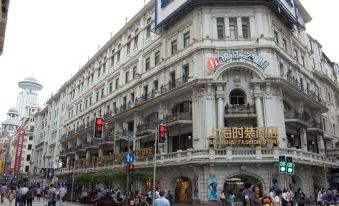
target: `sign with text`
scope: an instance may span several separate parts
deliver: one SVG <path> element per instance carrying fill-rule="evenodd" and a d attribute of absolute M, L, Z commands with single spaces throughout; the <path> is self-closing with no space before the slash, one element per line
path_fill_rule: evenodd
<path fill-rule="evenodd" d="M 227 145 L 225 146 L 234 145 L 256 145 L 275 144 L 279 144 L 278 137 L 278 127 L 224 127 L 226 128 L 214 129 L 212 130 L 212 134 L 209 140 L 209 145 Z"/>
<path fill-rule="evenodd" d="M 187 4 L 192 1 L 190 0 L 155 0 L 155 27 L 156 27 L 164 21 L 169 18 L 178 11 L 186 4 Z"/>
<path fill-rule="evenodd" d="M 18 136 L 16 144 L 16 151 L 15 158 L 14 169 L 14 173 L 17 174 L 20 170 L 21 160 L 23 145 L 24 140 L 25 130 L 24 128 L 19 128 L 18 131 Z"/>

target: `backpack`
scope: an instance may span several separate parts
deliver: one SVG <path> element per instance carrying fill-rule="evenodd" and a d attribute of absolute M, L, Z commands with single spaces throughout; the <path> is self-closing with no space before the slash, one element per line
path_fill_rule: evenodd
<path fill-rule="evenodd" d="M 28 191 L 25 196 L 26 199 L 32 199 L 32 192 L 30 191 Z"/>

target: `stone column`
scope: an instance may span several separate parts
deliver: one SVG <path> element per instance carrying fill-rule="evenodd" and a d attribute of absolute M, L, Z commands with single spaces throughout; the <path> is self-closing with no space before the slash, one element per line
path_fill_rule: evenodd
<path fill-rule="evenodd" d="M 257 117 L 257 126 L 259 127 L 263 127 L 264 125 L 263 111 L 262 104 L 262 98 L 260 96 L 256 96 L 255 99 L 255 105 Z"/>
<path fill-rule="evenodd" d="M 100 146 L 99 148 L 98 155 L 99 157 L 103 156 L 103 150 Z"/>
<path fill-rule="evenodd" d="M 217 84 L 217 89 L 216 93 L 217 101 L 217 127 L 219 128 L 223 128 L 224 126 L 224 85 L 222 84 Z"/>
<path fill-rule="evenodd" d="M 242 26 L 242 24 L 241 17 L 237 17 L 237 27 L 238 39 L 243 39 Z"/>
<path fill-rule="evenodd" d="M 214 16 L 212 19 L 212 29 L 213 27 L 212 31 L 212 35 L 213 39 L 217 39 L 218 37 L 217 38 L 217 33 L 215 28 L 217 28 L 217 20 Z"/>
<path fill-rule="evenodd" d="M 307 151 L 307 136 L 306 129 L 304 128 L 299 129 L 301 130 L 300 135 L 301 144 L 301 148 L 303 151 Z"/>
<path fill-rule="evenodd" d="M 225 32 L 224 30 L 226 39 L 229 39 L 230 38 L 229 31 L 229 18 L 227 17 L 224 18 Z"/>
<path fill-rule="evenodd" d="M 325 154 L 325 145 L 324 141 L 323 136 L 319 135 L 317 138 L 318 140 L 318 144 L 319 154 Z"/>
<path fill-rule="evenodd" d="M 253 21 L 255 21 L 253 16 L 250 16 L 249 20 L 250 30 L 250 37 L 253 38 L 251 37 L 256 37 L 257 35 L 256 36 L 255 26 L 255 22 Z"/>

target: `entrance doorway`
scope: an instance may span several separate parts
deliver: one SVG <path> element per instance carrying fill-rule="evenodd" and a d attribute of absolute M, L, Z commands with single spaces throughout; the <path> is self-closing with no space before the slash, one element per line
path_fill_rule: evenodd
<path fill-rule="evenodd" d="M 240 199 L 241 201 L 241 195 L 244 189 L 244 185 L 248 182 L 256 186 L 260 186 L 259 187 L 262 192 L 263 188 L 263 185 L 261 181 L 257 178 L 253 176 L 247 175 L 237 175 L 225 180 L 224 187 L 224 191 L 229 194 L 234 191 L 234 195 L 237 197 L 238 201 Z"/>
<path fill-rule="evenodd" d="M 187 177 L 182 177 L 184 176 L 177 178 L 175 184 L 175 190 L 174 192 L 175 202 L 180 203 L 186 202 L 190 202 L 192 199 L 192 184 L 191 180 Z"/>

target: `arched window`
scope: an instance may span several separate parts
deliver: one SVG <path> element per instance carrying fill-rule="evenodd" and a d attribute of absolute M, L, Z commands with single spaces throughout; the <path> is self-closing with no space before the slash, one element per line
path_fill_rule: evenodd
<path fill-rule="evenodd" d="M 245 104 L 245 102 L 246 96 L 244 91 L 240 89 L 235 89 L 230 92 L 230 104 L 233 105 L 241 105 Z"/>

